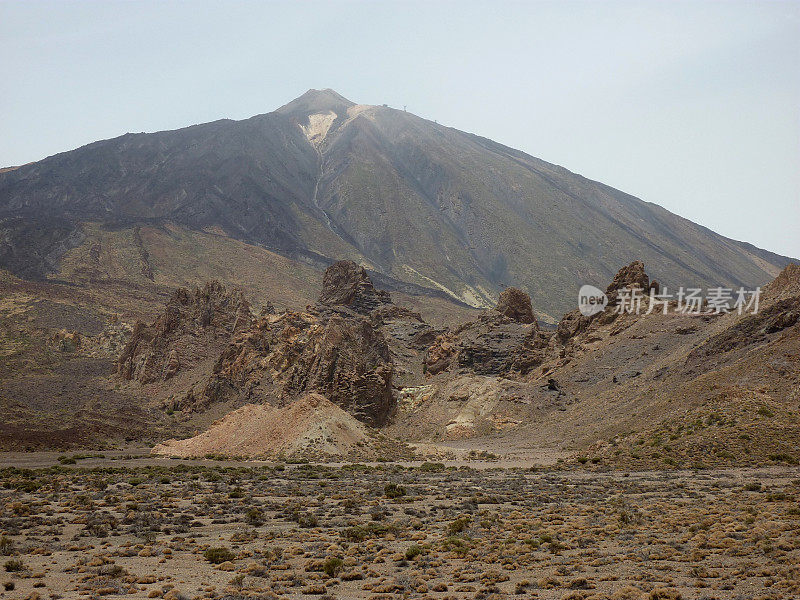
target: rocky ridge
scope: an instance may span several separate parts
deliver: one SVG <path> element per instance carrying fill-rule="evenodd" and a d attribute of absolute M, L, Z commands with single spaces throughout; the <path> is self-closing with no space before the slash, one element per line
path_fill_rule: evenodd
<path fill-rule="evenodd" d="M 388 293 L 375 291 L 363 269 L 352 263 L 335 263 L 326 273 L 318 305 L 305 311 L 270 312 L 257 316 L 239 293 L 215 282 L 193 292 L 178 290 L 167 305 L 165 313 L 149 326 L 138 322 L 118 361 L 118 372 L 121 377 L 144 385 L 167 381 L 185 370 L 192 382 L 187 392 L 170 396 L 167 407 L 171 410 L 201 411 L 219 402 L 288 404 L 305 392 L 318 392 L 370 426 L 386 423 L 393 410 L 392 381 L 393 367 L 385 337 L 362 313 L 370 306 L 387 304 L 390 300 Z"/>
<path fill-rule="evenodd" d="M 525 375 L 544 361 L 546 352 L 550 344 L 550 335 L 541 332 L 532 310 L 530 297 L 524 292 L 515 288 L 508 288 L 502 293 L 495 309 L 485 311 L 475 320 L 440 335 L 428 349 L 424 358 L 424 371 L 431 376 L 452 369 L 466 370 L 479 375 Z"/>
<path fill-rule="evenodd" d="M 191 292 L 184 288 L 177 289 L 168 302 L 163 315 L 150 325 L 139 322 L 135 324 L 130 339 L 123 349 L 118 360 L 117 369 L 120 376 L 128 380 L 135 380 L 142 384 L 170 379 L 181 369 L 191 368 L 236 334 L 248 330 L 252 324 L 253 318 L 250 306 L 239 291 L 230 291 L 221 283 L 214 281 Z"/>
<path fill-rule="evenodd" d="M 800 278 L 791 266 L 766 288 L 758 314 L 686 315 L 673 310 L 646 314 L 647 299 L 640 314 L 617 314 L 618 291 L 625 287 L 658 289 L 638 260 L 620 270 L 605 291 L 612 300 L 602 312 L 587 318 L 576 311 L 566 314 L 555 331 L 540 328 L 525 292 L 507 289 L 494 307 L 461 325 L 444 329 L 431 327 L 418 313 L 393 304 L 390 295 L 375 289 L 365 271 L 354 263 L 341 262 L 330 266 L 317 302 L 303 311 L 266 311 L 259 315 L 236 294 L 211 283 L 204 291 L 176 293 L 165 312 L 152 326 L 138 325 L 120 360 L 120 375 L 145 388 L 178 381 L 187 368 L 181 394 L 173 394 L 170 408 L 190 413 L 221 406 L 259 405 L 281 410 L 315 393 L 367 426 L 382 427 L 388 436 L 405 441 L 491 440 L 523 447 L 535 440 L 544 445 L 571 444 L 603 464 L 658 460 L 636 448 L 643 423 L 654 423 L 652 436 L 671 435 L 667 464 L 684 465 L 693 452 L 709 452 L 714 461 L 754 461 L 792 455 L 791 439 L 800 424 L 791 406 L 800 400 Z M 182 338 L 216 340 L 213 356 L 183 359 Z M 732 431 L 718 434 L 687 420 L 693 410 L 717 428 L 717 414 Z M 770 435 L 757 452 L 742 441 L 765 425 Z M 781 415 L 775 423 L 758 423 L 759 414 Z M 272 423 L 278 413 L 264 408 L 262 417 Z M 597 423 L 590 433 L 586 421 Z M 676 404 L 687 412 L 674 413 Z"/>

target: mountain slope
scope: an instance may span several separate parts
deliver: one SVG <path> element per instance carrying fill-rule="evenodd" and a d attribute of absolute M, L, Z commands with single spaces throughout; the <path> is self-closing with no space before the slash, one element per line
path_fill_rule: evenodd
<path fill-rule="evenodd" d="M 100 232 L 131 230 L 143 226 L 209 233 L 256 245 L 318 269 L 337 259 L 350 258 L 393 281 L 415 283 L 475 306 L 490 305 L 501 288 L 512 284 L 529 292 L 541 317 L 552 322 L 574 305 L 574 290 L 584 283 L 602 283 L 634 258 L 647 262 L 654 277 L 669 287 L 722 285 L 754 287 L 772 279 L 790 259 L 721 236 L 661 208 L 479 136 L 452 129 L 388 107 L 357 105 L 330 90 L 312 90 L 276 111 L 241 121 L 224 120 L 168 132 L 123 135 L 0 173 L 0 266 L 22 276 L 63 278 L 64 255 L 86 262 Z M 173 270 L 185 264 L 184 280 L 200 279 L 179 251 L 171 258 Z M 161 274 L 156 266 L 147 278 L 158 282 Z M 120 277 L 142 279 L 135 268 Z M 143 241 L 140 254 L 151 252 Z"/>

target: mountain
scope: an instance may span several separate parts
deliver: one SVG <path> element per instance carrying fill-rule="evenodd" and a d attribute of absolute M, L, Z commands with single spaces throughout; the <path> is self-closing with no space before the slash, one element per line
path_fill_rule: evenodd
<path fill-rule="evenodd" d="M 0 172 L 0 267 L 25 280 L 46 279 L 91 286 L 112 284 L 164 291 L 216 277 L 260 294 L 281 289 L 278 299 L 313 298 L 312 284 L 324 267 L 341 258 L 362 263 L 385 288 L 476 307 L 491 306 L 501 289 L 513 285 L 529 292 L 539 319 L 553 323 L 574 305 L 574 291 L 583 283 L 601 284 L 633 259 L 644 260 L 654 278 L 667 287 L 718 285 L 756 287 L 775 276 L 791 259 L 719 235 L 662 208 L 480 136 L 459 131 L 386 106 L 357 105 L 331 90 L 311 90 L 275 111 L 240 121 L 222 120 L 172 131 L 123 135 Z"/>

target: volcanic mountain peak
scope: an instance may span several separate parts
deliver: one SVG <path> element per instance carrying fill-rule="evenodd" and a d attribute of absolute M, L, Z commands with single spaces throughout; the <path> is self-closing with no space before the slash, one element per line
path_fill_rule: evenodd
<path fill-rule="evenodd" d="M 778 273 L 791 260 L 718 235 L 665 210 L 506 146 L 384 106 L 357 105 L 331 89 L 311 90 L 272 113 L 241 121 L 219 121 L 178 130 L 125 136 L 96 143 L 0 174 L 0 268 L 24 277 L 90 282 L 130 281 L 173 288 L 217 277 L 228 283 L 251 280 L 263 268 L 252 253 L 265 248 L 281 263 L 281 274 L 295 274 L 303 263 L 313 269 L 298 282 L 307 300 L 316 296 L 309 286 L 323 268 L 342 258 L 364 264 L 394 289 L 405 286 L 428 297 L 443 295 L 474 307 L 490 308 L 501 290 L 512 285 L 534 296 L 536 319 L 553 324 L 574 305 L 573 292 L 584 284 L 601 284 L 634 258 L 645 260 L 660 283 L 671 289 L 684 285 L 756 288 Z M 230 266 L 235 264 L 242 274 L 233 277 Z M 273 285 L 271 291 L 292 296 Z"/>
<path fill-rule="evenodd" d="M 314 114 L 333 112 L 340 116 L 346 115 L 348 109 L 356 104 L 329 88 L 320 90 L 314 89 L 310 89 L 302 95 L 276 110 L 275 112 L 296 117 L 307 117 Z"/>

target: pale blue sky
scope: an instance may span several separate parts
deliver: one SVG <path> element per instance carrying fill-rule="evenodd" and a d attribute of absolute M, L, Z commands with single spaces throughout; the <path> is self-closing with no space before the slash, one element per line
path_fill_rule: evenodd
<path fill-rule="evenodd" d="M 355 102 L 392 105 L 457 128 L 486 136 L 663 206 L 722 234 L 800 258 L 800 2 L 268 2 L 49 2 L 0 0 L 0 166 L 19 164 L 125 132 L 170 129 L 221 118 L 239 119 L 270 111 L 311 88 L 333 88 Z"/>

